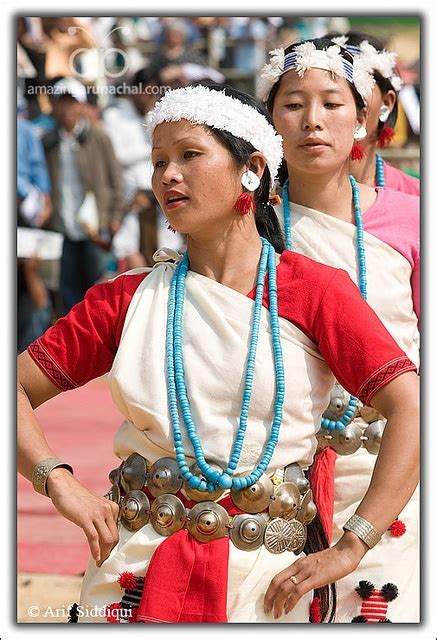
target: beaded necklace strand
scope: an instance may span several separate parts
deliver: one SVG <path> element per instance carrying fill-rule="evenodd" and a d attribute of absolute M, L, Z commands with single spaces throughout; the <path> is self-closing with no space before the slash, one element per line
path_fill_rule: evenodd
<path fill-rule="evenodd" d="M 357 183 L 354 177 L 350 175 L 349 178 L 352 190 L 352 195 L 357 231 L 357 248 L 358 260 L 359 286 L 361 294 L 365 301 L 367 298 L 367 280 L 366 263 L 364 241 L 364 232 L 361 208 L 359 188 Z M 321 427 L 330 431 L 339 430 L 343 430 L 351 420 L 356 410 L 358 399 L 351 395 L 349 402 L 345 412 L 339 420 L 335 421 L 322 417 L 321 422 Z M 291 212 L 289 198 L 289 179 L 287 178 L 283 185 L 282 196 L 284 215 L 285 245 L 288 250 L 291 250 L 292 246 Z"/>
<path fill-rule="evenodd" d="M 218 488 L 227 489 L 232 488 L 243 489 L 256 483 L 268 467 L 278 442 L 285 394 L 285 382 L 280 333 L 277 296 L 276 271 L 276 255 L 273 247 L 266 239 L 262 238 L 262 249 L 257 278 L 256 292 L 245 378 L 242 406 L 237 434 L 227 468 L 221 473 L 207 463 L 192 415 L 185 382 L 185 374 L 182 349 L 183 308 L 185 292 L 185 282 L 189 268 L 188 254 L 186 252 L 175 270 L 170 286 L 168 306 L 166 345 L 166 353 L 169 407 L 173 432 L 176 460 L 182 475 L 190 487 L 201 491 L 214 492 Z M 233 477 L 240 459 L 246 433 L 254 371 L 266 274 L 268 273 L 270 322 L 275 369 L 276 390 L 273 421 L 270 435 L 260 462 L 255 466 L 250 474 L 238 477 Z M 188 466 L 182 436 L 179 409 L 180 408 L 189 439 L 192 445 L 196 462 L 206 480 L 193 473 Z"/>
<path fill-rule="evenodd" d="M 385 187 L 385 179 L 384 166 L 382 157 L 378 154 L 376 154 L 376 186 L 379 187 Z"/>

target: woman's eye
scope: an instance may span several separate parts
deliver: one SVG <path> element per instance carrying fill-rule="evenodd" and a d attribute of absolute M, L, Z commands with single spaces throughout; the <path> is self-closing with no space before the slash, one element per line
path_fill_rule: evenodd
<path fill-rule="evenodd" d="M 297 110 L 301 105 L 298 103 L 291 103 L 286 105 L 285 105 L 287 109 L 292 110 Z"/>
<path fill-rule="evenodd" d="M 186 151 L 184 154 L 184 158 L 190 158 L 195 157 L 199 154 L 198 153 L 197 151 L 193 151 L 189 150 L 191 151 Z"/>
<path fill-rule="evenodd" d="M 163 166 L 165 165 L 163 164 L 165 164 L 163 160 L 159 160 L 155 162 L 154 167 L 155 168 L 159 168 Z"/>
<path fill-rule="evenodd" d="M 330 109 L 334 109 L 341 106 L 340 104 L 336 103 L 327 103 L 325 104 L 326 108 Z"/>

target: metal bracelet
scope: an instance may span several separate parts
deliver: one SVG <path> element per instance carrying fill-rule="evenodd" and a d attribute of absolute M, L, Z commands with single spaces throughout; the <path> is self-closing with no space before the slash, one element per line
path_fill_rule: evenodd
<path fill-rule="evenodd" d="M 353 532 L 358 537 L 371 549 L 380 541 L 381 537 L 373 525 L 364 518 L 356 514 L 355 514 L 343 525 L 343 530 Z"/>
<path fill-rule="evenodd" d="M 47 492 L 47 480 L 49 475 L 53 469 L 60 467 L 66 468 L 68 470 L 73 474 L 73 468 L 68 464 L 57 458 L 50 458 L 40 461 L 34 468 L 32 475 L 32 482 L 34 490 L 44 496 L 50 497 Z"/>

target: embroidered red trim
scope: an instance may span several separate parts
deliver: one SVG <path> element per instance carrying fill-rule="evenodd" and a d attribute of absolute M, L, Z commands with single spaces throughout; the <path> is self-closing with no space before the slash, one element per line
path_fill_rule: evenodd
<path fill-rule="evenodd" d="M 28 351 L 35 361 L 57 387 L 64 391 L 70 390 L 77 387 L 60 369 L 50 357 L 39 343 L 37 340 L 28 347 Z"/>
<path fill-rule="evenodd" d="M 370 376 L 360 388 L 357 395 L 363 403 L 367 404 L 373 395 L 382 387 L 390 381 L 395 378 L 403 372 L 410 370 L 416 370 L 415 366 L 408 357 L 401 357 L 388 363 L 379 369 Z"/>

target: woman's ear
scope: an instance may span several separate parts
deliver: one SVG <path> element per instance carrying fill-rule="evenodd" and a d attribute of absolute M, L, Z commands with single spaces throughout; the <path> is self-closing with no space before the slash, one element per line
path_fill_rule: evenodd
<path fill-rule="evenodd" d="M 367 120 L 368 116 L 368 110 L 365 106 L 364 108 L 360 110 L 357 114 L 357 120 L 359 124 L 365 127 L 366 127 Z"/>
<path fill-rule="evenodd" d="M 390 89 L 383 97 L 383 104 L 389 108 L 391 113 L 391 110 L 392 112 L 395 105 L 397 97 L 395 91 Z"/>
<path fill-rule="evenodd" d="M 252 153 L 248 161 L 248 168 L 252 171 L 261 179 L 265 169 L 267 163 L 265 158 L 263 154 L 257 151 Z"/>

